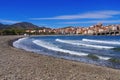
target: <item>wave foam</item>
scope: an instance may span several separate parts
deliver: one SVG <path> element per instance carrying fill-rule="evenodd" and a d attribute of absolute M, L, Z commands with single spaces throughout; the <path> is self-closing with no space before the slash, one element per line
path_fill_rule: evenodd
<path fill-rule="evenodd" d="M 79 52 L 81 53 L 77 52 L 68 50 L 62 49 L 58 47 L 56 47 L 56 46 L 43 41 L 39 40 L 35 40 L 32 42 L 39 46 L 46 48 L 50 50 L 63 52 L 64 53 L 68 53 L 74 55 L 85 56 L 89 54 L 85 53 Z"/>
<path fill-rule="evenodd" d="M 110 41 L 97 40 L 87 39 L 82 39 L 82 41 L 89 42 L 100 43 L 109 44 L 120 45 L 120 42 Z"/>
<path fill-rule="evenodd" d="M 28 38 L 21 38 L 13 42 L 13 46 L 17 48 L 20 48 L 20 45 L 19 44 L 24 40 Z"/>
<path fill-rule="evenodd" d="M 109 60 L 110 58 L 111 57 L 107 57 L 99 56 L 98 55 L 96 56 L 100 58 L 98 59 Z"/>
<path fill-rule="evenodd" d="M 61 52 L 65 53 L 69 54 L 68 53 L 72 55 L 83 56 L 87 56 L 88 54 L 89 53 L 78 52 L 64 49 L 62 49 L 54 45 L 44 41 L 39 40 L 35 40 L 32 42 L 39 46 L 46 48 L 50 50 Z M 111 59 L 107 57 L 98 56 L 100 60 L 101 59 L 106 60 Z"/>
<path fill-rule="evenodd" d="M 56 41 L 69 44 L 82 46 L 95 48 L 104 49 L 111 49 L 115 47 L 107 46 L 102 46 L 96 45 L 84 44 L 79 42 L 75 42 L 67 40 L 56 39 Z"/>

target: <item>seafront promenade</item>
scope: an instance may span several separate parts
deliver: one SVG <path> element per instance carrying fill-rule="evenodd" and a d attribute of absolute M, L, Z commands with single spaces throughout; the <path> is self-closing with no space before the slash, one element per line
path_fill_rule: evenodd
<path fill-rule="evenodd" d="M 94 33 L 93 35 L 120 35 L 120 30 L 116 30 L 114 31 L 106 31 L 98 33 Z"/>

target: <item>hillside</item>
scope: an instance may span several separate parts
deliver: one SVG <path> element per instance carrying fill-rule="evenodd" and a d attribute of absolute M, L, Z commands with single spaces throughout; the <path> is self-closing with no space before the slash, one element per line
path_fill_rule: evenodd
<path fill-rule="evenodd" d="M 18 23 L 10 25 L 9 26 L 8 28 L 21 29 L 34 29 L 39 28 L 39 27 L 31 23 L 25 22 L 20 22 L 22 23 Z"/>
<path fill-rule="evenodd" d="M 0 29 L 25 29 L 23 30 L 28 29 L 45 29 L 47 28 L 43 26 L 41 27 L 38 26 L 28 22 L 19 22 L 21 23 L 10 24 L 12 25 L 7 25 L 0 23 Z"/>
<path fill-rule="evenodd" d="M 0 23 L 0 29 L 4 29 L 10 26 L 7 25 L 3 25 L 5 24 Z"/>
<path fill-rule="evenodd" d="M 18 23 L 11 25 L 10 26 L 10 27 L 18 29 L 32 29 L 39 28 L 39 27 L 31 23 L 25 22 L 20 22 L 22 23 Z"/>

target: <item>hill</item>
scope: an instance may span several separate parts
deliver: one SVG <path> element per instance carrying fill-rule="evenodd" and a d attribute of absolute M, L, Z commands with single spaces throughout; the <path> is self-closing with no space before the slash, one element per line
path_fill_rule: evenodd
<path fill-rule="evenodd" d="M 25 22 L 20 22 L 22 23 L 18 23 L 10 25 L 9 26 L 8 28 L 17 29 L 35 29 L 40 27 L 31 23 Z"/>
<path fill-rule="evenodd" d="M 12 25 L 7 25 L 0 23 L 0 29 L 20 29 L 24 30 L 29 29 L 49 29 L 51 28 L 47 28 L 43 26 L 38 26 L 28 22 L 19 22 L 21 23 L 10 24 Z"/>
<path fill-rule="evenodd" d="M 0 35 L 17 35 L 24 34 L 27 29 L 33 30 L 38 29 L 49 29 L 51 28 L 47 28 L 43 26 L 40 27 L 31 23 L 27 22 L 19 22 L 21 23 L 10 24 L 12 25 L 7 25 L 0 23 Z"/>
<path fill-rule="evenodd" d="M 4 29 L 8 27 L 8 25 L 3 25 L 5 24 L 0 23 L 0 29 Z"/>

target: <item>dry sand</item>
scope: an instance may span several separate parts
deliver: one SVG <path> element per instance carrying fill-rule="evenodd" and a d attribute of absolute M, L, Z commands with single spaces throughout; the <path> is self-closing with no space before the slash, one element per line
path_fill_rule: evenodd
<path fill-rule="evenodd" d="M 79 62 L 72 61 L 61 59 L 56 58 L 42 55 L 37 54 L 30 52 L 29 52 L 22 50 L 11 47 L 8 43 L 8 41 L 21 37 L 22 36 L 0 36 L 0 80 L 120 80 L 120 70 L 108 68 L 106 67 L 97 66 L 89 64 L 87 64 Z"/>

